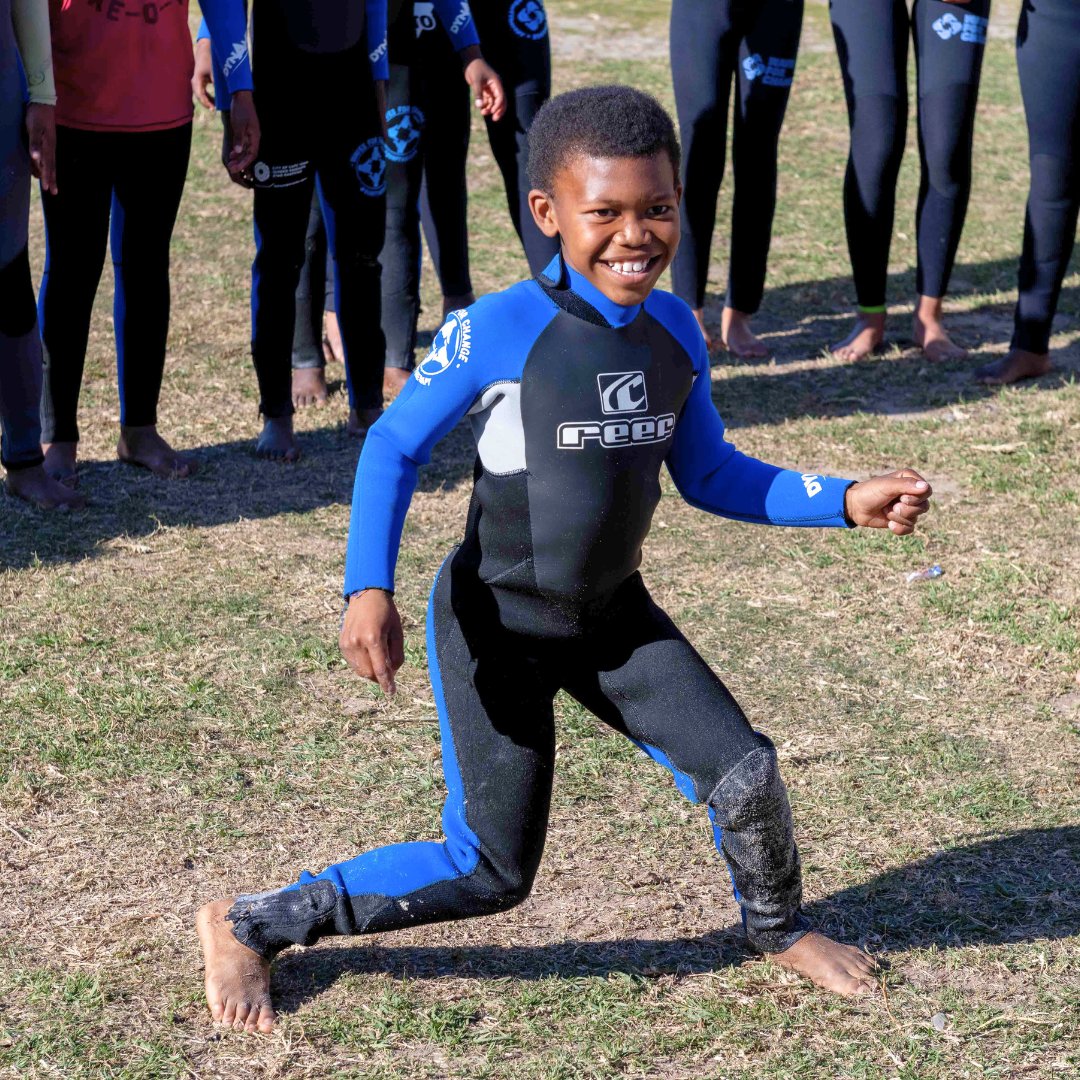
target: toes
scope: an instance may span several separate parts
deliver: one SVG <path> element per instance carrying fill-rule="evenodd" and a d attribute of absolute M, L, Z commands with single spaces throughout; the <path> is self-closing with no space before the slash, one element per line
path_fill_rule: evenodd
<path fill-rule="evenodd" d="M 268 997 L 261 999 L 248 1021 L 255 1023 L 255 1029 L 263 1033 L 268 1033 L 272 1030 L 276 1018 L 274 1010 Z"/>
<path fill-rule="evenodd" d="M 246 1000 L 238 1003 L 235 1012 L 235 1016 L 232 1025 L 235 1030 L 244 1030 L 252 1008 L 250 1003 Z"/>
<path fill-rule="evenodd" d="M 230 999 L 225 1002 L 224 1007 L 218 1021 L 222 1025 L 228 1027 L 233 1027 L 236 1016 L 236 1002 Z"/>

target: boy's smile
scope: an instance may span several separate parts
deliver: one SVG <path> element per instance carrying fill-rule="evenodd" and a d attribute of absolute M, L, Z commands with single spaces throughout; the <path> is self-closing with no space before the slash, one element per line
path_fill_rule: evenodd
<path fill-rule="evenodd" d="M 557 174 L 550 193 L 534 190 L 529 197 L 534 218 L 546 236 L 560 236 L 563 254 L 569 264 L 615 303 L 628 307 L 643 302 L 674 256 L 679 241 L 681 188 L 667 152 L 660 152 L 648 158 L 572 157 Z"/>

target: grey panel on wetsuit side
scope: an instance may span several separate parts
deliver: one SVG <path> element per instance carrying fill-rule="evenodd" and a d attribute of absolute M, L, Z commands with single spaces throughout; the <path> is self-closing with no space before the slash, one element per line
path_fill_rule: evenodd
<path fill-rule="evenodd" d="M 521 382 L 499 382 L 485 389 L 469 411 L 473 433 L 481 462 L 485 471 L 492 474 L 501 475 L 524 471 L 526 467 L 525 438 L 521 413 Z"/>
<path fill-rule="evenodd" d="M 342 52 L 356 45 L 363 35 L 366 22 L 364 0 L 272 0 L 277 5 L 290 39 L 295 46 L 307 52 L 324 54 Z M 261 0 L 264 4 L 270 0 Z"/>

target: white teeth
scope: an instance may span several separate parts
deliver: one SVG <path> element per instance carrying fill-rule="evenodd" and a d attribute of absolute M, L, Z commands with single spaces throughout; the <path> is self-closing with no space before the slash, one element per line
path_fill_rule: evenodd
<path fill-rule="evenodd" d="M 610 268 L 619 273 L 627 274 L 643 272 L 648 266 L 651 260 L 647 259 L 646 260 L 615 262 L 611 262 L 607 264 Z"/>

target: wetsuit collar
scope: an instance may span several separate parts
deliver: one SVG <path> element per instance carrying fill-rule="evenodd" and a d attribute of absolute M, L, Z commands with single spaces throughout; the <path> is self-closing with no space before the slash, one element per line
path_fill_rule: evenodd
<path fill-rule="evenodd" d="M 604 294 L 568 263 L 560 252 L 543 271 L 543 276 L 560 288 L 569 289 L 599 313 L 610 327 L 625 327 L 637 317 L 642 305 L 623 306 L 615 303 Z"/>

